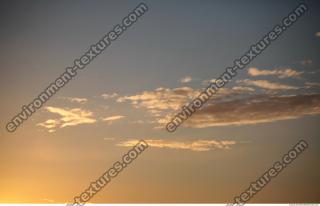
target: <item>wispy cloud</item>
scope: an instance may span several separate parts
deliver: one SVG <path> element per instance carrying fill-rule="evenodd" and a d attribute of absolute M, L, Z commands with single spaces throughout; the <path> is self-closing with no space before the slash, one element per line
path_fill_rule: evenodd
<path fill-rule="evenodd" d="M 320 83 L 318 82 L 305 82 L 305 87 L 308 88 L 320 88 Z"/>
<path fill-rule="evenodd" d="M 181 83 L 187 83 L 192 81 L 192 77 L 190 76 L 186 76 L 181 79 L 180 80 Z"/>
<path fill-rule="evenodd" d="M 241 92 L 245 93 L 248 92 L 246 93 L 254 92 L 255 90 L 255 89 L 251 87 L 239 86 L 235 86 L 231 88 L 233 89 L 232 90 L 234 91 L 230 92 L 231 94 L 238 93 L 243 93 Z"/>
<path fill-rule="evenodd" d="M 83 98 L 73 97 L 61 97 L 59 98 L 67 100 L 71 102 L 81 103 L 85 103 L 89 100 L 87 98 Z"/>
<path fill-rule="evenodd" d="M 107 99 L 112 99 L 118 96 L 118 93 L 113 93 L 109 94 L 105 93 L 101 95 L 102 98 Z"/>
<path fill-rule="evenodd" d="M 242 83 L 246 85 L 254 86 L 269 90 L 291 90 L 298 89 L 298 87 L 284 84 L 278 83 L 268 82 L 270 81 L 264 80 L 254 80 L 246 79 L 244 80 L 239 80 L 236 82 L 241 83 Z"/>
<path fill-rule="evenodd" d="M 270 70 L 265 70 L 252 67 L 248 69 L 248 74 L 251 76 L 267 76 L 272 75 L 282 79 L 283 78 L 300 78 L 303 73 L 304 72 L 299 72 L 290 68 L 285 68 Z"/>
<path fill-rule="evenodd" d="M 211 80 L 206 79 L 208 80 L 203 80 L 201 84 L 205 86 L 207 86 L 211 83 L 215 83 L 216 79 L 209 79 Z"/>
<path fill-rule="evenodd" d="M 115 121 L 125 118 L 125 116 L 119 115 L 114 115 L 116 116 L 111 116 L 103 118 L 102 121 L 107 122 L 110 124 L 114 122 Z"/>
<path fill-rule="evenodd" d="M 71 126 L 75 126 L 81 124 L 91 124 L 96 122 L 96 121 L 92 116 L 92 112 L 78 108 L 70 109 L 66 109 L 55 107 L 44 107 L 47 111 L 52 113 L 57 114 L 61 117 L 57 119 L 49 119 L 44 122 L 38 124 L 36 125 L 44 127 L 50 130 L 48 131 L 50 132 L 54 132 L 57 128 L 61 128 Z"/>
<path fill-rule="evenodd" d="M 117 99 L 118 102 L 123 102 L 128 101 L 137 108 L 146 108 L 154 112 L 161 110 L 171 109 L 175 110 L 180 108 L 184 104 L 188 102 L 191 98 L 196 96 L 200 92 L 189 87 L 181 87 L 173 89 L 163 88 L 159 88 L 153 91 L 145 91 L 140 94 L 129 96 L 124 96 Z"/>
<path fill-rule="evenodd" d="M 234 141 L 225 140 L 221 141 L 215 140 L 205 140 L 185 141 L 174 141 L 170 140 L 154 139 L 145 139 L 149 146 L 158 148 L 179 149 L 195 151 L 199 152 L 202 151 L 207 151 L 217 149 L 230 149 L 231 146 L 236 144 L 236 142 Z M 128 140 L 117 144 L 117 146 L 130 147 L 131 147 L 135 145 L 140 141 L 136 139 L 132 140 Z"/>

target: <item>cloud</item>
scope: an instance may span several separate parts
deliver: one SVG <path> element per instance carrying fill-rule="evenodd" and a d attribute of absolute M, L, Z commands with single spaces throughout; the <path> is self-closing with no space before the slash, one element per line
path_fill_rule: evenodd
<path fill-rule="evenodd" d="M 116 139 L 113 137 L 105 137 L 104 140 L 109 141 L 114 141 Z"/>
<path fill-rule="evenodd" d="M 147 108 L 152 113 L 157 113 L 163 110 L 176 110 L 185 104 L 200 92 L 189 87 L 183 87 L 172 89 L 164 88 L 160 87 L 153 91 L 145 91 L 140 94 L 129 96 L 124 96 L 117 99 L 118 102 L 124 102 L 128 101 L 137 108 Z"/>
<path fill-rule="evenodd" d="M 298 87 L 288 85 L 284 84 L 277 83 L 273 83 L 266 80 L 252 80 L 247 79 L 243 80 L 239 80 L 236 82 L 241 83 L 248 85 L 259 87 L 264 89 L 273 90 L 289 90 L 298 89 Z"/>
<path fill-rule="evenodd" d="M 85 103 L 89 100 L 85 98 L 71 97 L 61 97 L 61 99 L 63 99 L 67 100 L 71 102 L 81 103 Z"/>
<path fill-rule="evenodd" d="M 236 142 L 234 141 L 225 140 L 221 141 L 215 140 L 205 140 L 185 141 L 161 140 L 162 139 L 160 139 L 146 139 L 148 140 L 143 140 L 147 142 L 149 146 L 158 148 L 179 149 L 195 151 L 199 152 L 202 151 L 207 151 L 217 149 L 230 149 L 231 146 L 236 144 Z M 135 145 L 140 141 L 138 140 L 128 140 L 117 144 L 117 146 L 130 147 L 134 146 Z"/>
<path fill-rule="evenodd" d="M 129 102 L 136 108 L 146 108 L 150 115 L 156 117 L 163 116 L 164 113 L 168 112 L 172 112 L 178 110 L 183 106 L 187 104 L 194 98 L 200 94 L 200 90 L 193 89 L 189 87 L 181 87 L 172 89 L 166 88 L 159 88 L 153 91 L 145 91 L 139 94 L 134 95 L 130 96 L 122 96 L 117 99 L 118 102 Z M 237 86 L 230 89 L 226 88 L 221 88 L 217 94 L 212 97 L 212 99 L 220 99 L 232 96 L 236 96 L 242 94 L 248 94 L 254 92 L 254 88 L 243 86 Z"/>
<path fill-rule="evenodd" d="M 192 77 L 190 76 L 185 76 L 184 78 L 180 79 L 180 82 L 183 83 L 187 83 L 192 81 Z"/>
<path fill-rule="evenodd" d="M 312 64 L 312 60 L 311 59 L 307 59 L 305 60 L 304 60 L 300 62 L 302 64 L 300 65 L 306 66 L 307 65 L 311 65 Z"/>
<path fill-rule="evenodd" d="M 115 121 L 119 120 L 125 117 L 126 116 L 119 115 L 115 115 L 117 116 L 111 116 L 103 118 L 102 121 L 107 122 L 110 124 L 114 122 Z"/>
<path fill-rule="evenodd" d="M 303 95 L 284 95 L 280 96 L 264 95 L 257 95 L 246 98 L 216 103 L 217 102 L 212 102 L 201 110 L 198 111 L 183 124 L 187 127 L 202 128 L 216 126 L 243 125 L 246 125 L 271 122 L 282 120 L 295 119 L 309 115 L 320 115 L 320 94 L 305 94 Z"/>
<path fill-rule="evenodd" d="M 56 107 L 45 107 L 45 109 L 49 112 L 57 114 L 61 117 L 57 119 L 49 119 L 44 122 L 38 124 L 36 125 L 44 127 L 50 130 L 48 131 L 50 132 L 54 132 L 56 128 L 61 128 L 71 126 L 75 126 L 81 124 L 91 124 L 96 122 L 96 120 L 92 118 L 92 112 L 80 109 L 81 108 L 68 109 L 64 109 Z"/>
<path fill-rule="evenodd" d="M 316 37 L 320 37 L 320 32 L 316 32 L 315 35 Z"/>
<path fill-rule="evenodd" d="M 318 88 L 319 83 L 311 83 L 305 82 L 303 86 L 292 85 L 280 82 L 272 82 L 265 80 L 259 80 L 246 79 L 236 81 L 228 88 L 222 88 L 215 94 L 211 98 L 203 107 L 192 115 L 188 120 L 183 123 L 183 126 L 197 128 L 201 128 L 217 126 L 242 125 L 247 125 L 299 118 L 309 115 L 319 115 L 320 111 L 319 94 L 310 94 L 310 88 Z M 153 118 L 147 122 L 154 124 L 154 128 L 164 128 L 164 125 L 170 121 L 176 113 L 181 111 L 181 107 L 190 103 L 192 99 L 198 96 L 203 89 L 197 89 L 189 87 L 169 88 L 161 88 L 150 91 L 145 91 L 132 95 L 117 97 L 117 102 L 127 102 L 136 108 L 146 109 L 149 114 Z M 303 73 L 288 69 L 269 70 L 251 70 L 250 74 L 260 76 L 275 75 L 280 78 L 289 77 L 297 77 Z M 300 79 L 302 82 L 306 79 Z"/>
<path fill-rule="evenodd" d="M 318 82 L 305 82 L 305 88 L 309 89 L 310 88 L 320 88 L 320 83 Z"/>
<path fill-rule="evenodd" d="M 250 87 L 238 86 L 234 86 L 233 88 L 232 86 L 232 90 L 235 91 L 231 93 L 235 93 L 239 92 L 237 93 L 241 93 L 244 92 L 242 93 L 249 92 L 247 93 L 251 92 L 254 92 L 255 90 L 254 88 Z"/>
<path fill-rule="evenodd" d="M 101 98 L 108 99 L 112 99 L 118 96 L 118 93 L 114 93 L 110 94 L 105 93 L 105 94 L 100 95 L 103 97 Z"/>
<path fill-rule="evenodd" d="M 55 129 L 53 128 L 59 127 L 59 121 L 54 119 L 49 119 L 47 120 L 45 122 L 39 123 L 38 122 L 37 126 L 41 126 L 47 128 L 50 133 L 55 131 Z"/>
<path fill-rule="evenodd" d="M 272 75 L 282 79 L 283 78 L 300 78 L 303 73 L 304 72 L 299 72 L 294 70 L 290 68 L 286 68 L 270 70 L 262 70 L 255 68 L 252 67 L 248 69 L 248 74 L 251 76 L 267 76 Z"/>
<path fill-rule="evenodd" d="M 203 80 L 201 84 L 205 86 L 207 86 L 211 83 L 215 83 L 216 79 L 212 79 L 208 80 Z"/>

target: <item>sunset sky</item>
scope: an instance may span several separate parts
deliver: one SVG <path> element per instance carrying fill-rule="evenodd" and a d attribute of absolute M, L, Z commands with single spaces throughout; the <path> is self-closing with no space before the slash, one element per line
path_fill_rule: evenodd
<path fill-rule="evenodd" d="M 89 202 L 96 203 L 219 203 L 230 202 L 285 154 L 300 139 L 308 140 L 309 148 L 250 201 L 261 203 L 320 202 L 320 127 L 320 3 L 315 0 L 305 1 L 310 10 L 287 30 L 247 67 L 243 70 L 224 88 L 210 100 L 202 110 L 197 112 L 173 133 L 166 132 L 165 125 L 180 109 L 223 73 L 226 68 L 247 51 L 252 44 L 258 41 L 298 5 L 300 1 L 190 1 L 175 0 L 157 1 L 146 0 L 149 10 L 109 47 L 48 101 L 14 132 L 10 134 L 5 128 L 7 122 L 20 111 L 22 106 L 28 104 L 59 76 L 94 43 L 107 33 L 138 5 L 141 1 L 35 1 L 2 1 L 0 9 L 1 77 L 0 85 L 1 107 L 0 152 L 0 203 L 61 203 L 70 202 L 125 154 L 131 148 L 125 146 L 129 141 L 143 139 L 150 143 L 150 147 Z"/>

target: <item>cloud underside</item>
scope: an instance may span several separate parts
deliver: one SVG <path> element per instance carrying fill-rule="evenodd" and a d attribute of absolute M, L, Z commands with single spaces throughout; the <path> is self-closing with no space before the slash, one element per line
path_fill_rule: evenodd
<path fill-rule="evenodd" d="M 174 141 L 170 140 L 154 139 L 147 139 L 143 141 L 147 142 L 149 146 L 157 148 L 178 149 L 196 151 L 207 151 L 217 149 L 230 149 L 231 146 L 236 144 L 236 142 L 235 141 L 225 140 L 221 141 L 215 140 L 205 140 L 185 141 Z M 117 146 L 128 147 L 132 147 L 136 145 L 140 140 L 129 140 L 117 144 Z"/>
<path fill-rule="evenodd" d="M 216 126 L 245 125 L 272 122 L 280 120 L 294 119 L 308 115 L 320 115 L 320 94 L 307 94 L 305 95 L 272 96 L 264 95 L 259 95 L 247 98 L 217 103 L 211 103 L 203 109 L 198 111 L 183 124 L 187 127 L 202 128 Z"/>
<path fill-rule="evenodd" d="M 81 124 L 91 124 L 96 122 L 96 121 L 92 116 L 92 112 L 88 111 L 78 108 L 70 109 L 66 109 L 55 107 L 45 107 L 45 109 L 49 112 L 56 114 L 57 114 L 61 117 L 54 119 L 49 119 L 44 122 L 37 124 L 39 126 L 49 129 L 49 132 L 54 132 L 57 128 L 61 128 L 71 126 L 75 126 Z"/>

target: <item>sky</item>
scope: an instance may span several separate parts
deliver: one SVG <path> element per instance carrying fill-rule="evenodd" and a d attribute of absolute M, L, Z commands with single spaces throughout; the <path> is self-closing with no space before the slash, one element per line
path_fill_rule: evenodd
<path fill-rule="evenodd" d="M 32 1 L 3 1 L 0 10 L 2 29 L 0 33 L 1 86 L 0 175 L 0 203 L 62 203 L 69 202 L 124 155 L 131 148 L 123 146 L 128 141 L 143 139 L 153 144 L 136 160 L 90 201 L 96 203 L 217 203 L 232 202 L 234 197 L 243 191 L 301 139 L 308 141 L 309 148 L 249 202 L 256 203 L 320 202 L 319 140 L 320 104 L 320 3 L 314 0 L 305 1 L 310 10 L 305 14 L 209 101 L 204 108 L 196 113 L 172 134 L 165 130 L 165 124 L 184 105 L 188 103 L 211 82 L 215 81 L 233 61 L 243 55 L 253 43 L 257 42 L 298 5 L 300 1 L 181 1 L 143 1 L 150 8 L 144 15 L 73 79 L 60 90 L 13 133 L 6 131 L 5 126 L 21 109 L 22 105 L 30 103 L 39 94 L 94 43 L 107 33 L 137 6 L 141 1 Z"/>

